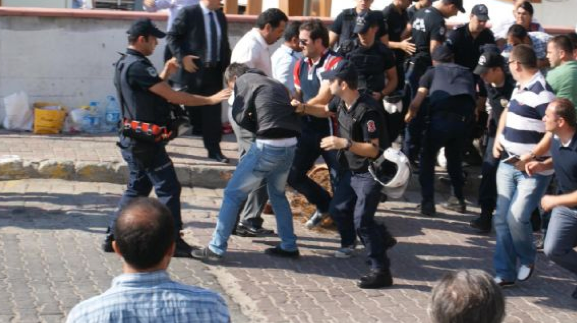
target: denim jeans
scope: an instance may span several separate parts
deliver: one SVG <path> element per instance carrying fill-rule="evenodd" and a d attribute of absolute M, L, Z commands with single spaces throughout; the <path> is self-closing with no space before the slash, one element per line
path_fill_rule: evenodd
<path fill-rule="evenodd" d="M 498 194 L 495 214 L 493 218 L 493 222 L 496 233 L 496 247 L 494 257 L 494 264 L 496 276 L 506 281 L 516 281 L 517 261 L 523 265 L 534 265 L 536 256 L 536 250 L 533 243 L 532 226 L 530 220 L 531 214 L 544 194 L 552 176 L 536 174 L 529 176 L 524 172 L 517 170 L 514 166 L 501 162 L 497 171 L 497 190 Z"/>
<path fill-rule="evenodd" d="M 550 219 L 544 246 L 544 253 L 554 262 L 577 275 L 577 253 L 574 249 L 577 245 L 577 210 L 574 208 L 569 208 L 564 206 L 560 206 L 553 209 Z"/>
<path fill-rule="evenodd" d="M 281 242 L 280 246 L 283 250 L 292 251 L 297 250 L 296 237 L 294 233 L 292 213 L 285 192 L 288 173 L 294 158 L 296 146 L 284 147 L 276 147 L 271 145 L 255 142 L 247 153 L 240 161 L 231 179 L 225 188 L 223 202 L 218 216 L 217 225 L 211 241 L 209 247 L 214 253 L 222 255 L 226 252 L 228 241 L 234 227 L 239 210 L 249 193 L 259 186 L 262 181 L 266 180 L 268 193 L 277 222 L 277 229 Z"/>
<path fill-rule="evenodd" d="M 337 225 L 341 239 L 341 247 L 347 247 L 353 245 L 358 235 L 365 247 L 370 262 L 371 268 L 377 270 L 388 269 L 390 265 L 384 246 L 383 237 L 374 219 L 375 214 L 380 200 L 382 188 L 379 183 L 375 181 L 369 172 L 359 173 L 353 173 L 350 171 L 345 171 L 340 178 L 330 208 L 330 215 Z"/>

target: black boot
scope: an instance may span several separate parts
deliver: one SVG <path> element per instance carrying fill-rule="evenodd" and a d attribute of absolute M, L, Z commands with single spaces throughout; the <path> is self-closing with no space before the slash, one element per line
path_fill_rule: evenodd
<path fill-rule="evenodd" d="M 484 213 L 482 212 L 480 216 L 470 221 L 470 226 L 478 230 L 482 233 L 488 233 L 491 231 L 492 223 L 492 214 L 488 213 Z"/>
<path fill-rule="evenodd" d="M 374 289 L 379 288 L 388 287 L 393 285 L 393 279 L 389 270 L 387 269 L 381 269 L 379 270 L 373 270 L 367 275 L 361 277 L 359 281 L 357 282 L 357 286 L 363 289 Z"/>

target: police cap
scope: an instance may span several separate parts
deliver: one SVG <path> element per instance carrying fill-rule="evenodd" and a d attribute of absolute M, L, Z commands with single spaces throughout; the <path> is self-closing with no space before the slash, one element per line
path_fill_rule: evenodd
<path fill-rule="evenodd" d="M 464 13 L 466 12 L 463 6 L 463 1 L 461 0 L 447 0 L 446 4 L 447 3 L 449 4 L 453 4 L 457 7 L 460 12 Z"/>
<path fill-rule="evenodd" d="M 163 38 L 167 35 L 157 28 L 152 22 L 149 18 L 140 18 L 133 23 L 127 31 L 127 34 L 138 37 L 139 36 L 149 36 L 151 35 L 157 38 Z"/>
<path fill-rule="evenodd" d="M 338 78 L 348 83 L 349 81 L 358 80 L 358 73 L 355 67 L 350 61 L 346 60 L 342 60 L 334 69 L 321 73 L 321 77 L 332 82 L 334 79 Z"/>
<path fill-rule="evenodd" d="M 366 12 L 362 14 L 357 17 L 355 27 L 353 32 L 356 34 L 356 33 L 360 33 L 362 34 L 367 32 L 371 26 L 374 26 L 379 24 L 379 19 L 382 19 L 382 17 L 378 12 L 374 11 L 366 11 Z"/>
<path fill-rule="evenodd" d="M 471 13 L 476 16 L 479 20 L 484 21 L 486 21 L 490 19 L 488 15 L 488 9 L 486 5 L 482 4 L 476 4 L 472 9 Z"/>
<path fill-rule="evenodd" d="M 493 51 L 486 51 L 480 56 L 477 67 L 475 68 L 474 73 L 478 75 L 481 75 L 487 72 L 490 68 L 499 67 L 504 67 L 504 59 L 502 55 Z"/>

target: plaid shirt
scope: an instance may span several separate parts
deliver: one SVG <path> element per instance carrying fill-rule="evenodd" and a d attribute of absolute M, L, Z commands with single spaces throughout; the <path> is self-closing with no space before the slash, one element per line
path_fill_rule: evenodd
<path fill-rule="evenodd" d="M 230 322 L 229 312 L 226 304 L 222 297 L 214 292 L 197 287 L 182 284 L 172 281 L 166 271 L 158 271 L 149 273 L 123 274 L 113 280 L 111 288 L 104 293 L 84 301 L 74 307 L 69 314 L 66 322 L 80 322 L 84 323 L 97 322 L 120 322 L 124 323 L 141 322 Z"/>
<path fill-rule="evenodd" d="M 547 44 L 549 40 L 552 36 L 546 33 L 537 31 L 538 32 L 528 32 L 528 35 L 531 40 L 533 48 L 538 59 L 546 59 L 547 51 Z M 502 53 L 504 57 L 508 58 L 512 49 L 511 45 L 507 44 Z"/>

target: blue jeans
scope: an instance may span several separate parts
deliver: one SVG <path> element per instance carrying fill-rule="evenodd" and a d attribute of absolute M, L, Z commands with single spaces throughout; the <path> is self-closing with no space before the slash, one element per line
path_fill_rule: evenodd
<path fill-rule="evenodd" d="M 296 237 L 294 233 L 292 213 L 285 192 L 288 173 L 294 158 L 296 146 L 286 147 L 277 147 L 256 142 L 251 145 L 248 152 L 240 161 L 231 179 L 225 188 L 223 202 L 218 216 L 217 225 L 211 241 L 209 247 L 215 254 L 222 255 L 226 252 L 228 241 L 234 227 L 239 210 L 249 193 L 259 186 L 263 180 L 266 180 L 267 189 L 277 222 L 277 229 L 281 242 L 280 246 L 283 250 L 292 251 L 297 250 Z"/>
<path fill-rule="evenodd" d="M 534 265 L 536 256 L 536 250 L 533 243 L 532 227 L 530 222 L 531 214 L 544 194 L 551 179 L 551 175 L 542 175 L 536 174 L 529 176 L 524 172 L 517 170 L 514 166 L 501 162 L 497 171 L 497 190 L 498 194 L 495 214 L 493 220 L 496 233 L 496 247 L 494 257 L 494 264 L 496 276 L 506 281 L 516 281 L 517 259 L 521 265 Z"/>
<path fill-rule="evenodd" d="M 370 263 L 372 269 L 381 270 L 389 268 L 389 260 L 386 254 L 382 233 L 374 219 L 375 214 L 380 200 L 382 188 L 379 183 L 375 181 L 369 172 L 357 173 L 353 173 L 350 171 L 346 171 L 339 179 L 331 205 L 329 213 L 337 225 L 341 238 L 341 247 L 347 247 L 353 245 L 358 235 L 365 247 Z"/>
<path fill-rule="evenodd" d="M 577 210 L 574 208 L 569 208 L 564 206 L 560 206 L 553 209 L 550 219 L 544 246 L 544 253 L 554 262 L 577 275 L 577 253 L 574 249 L 577 245 Z"/>

